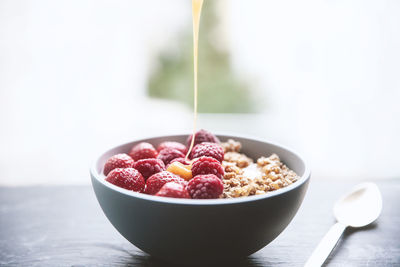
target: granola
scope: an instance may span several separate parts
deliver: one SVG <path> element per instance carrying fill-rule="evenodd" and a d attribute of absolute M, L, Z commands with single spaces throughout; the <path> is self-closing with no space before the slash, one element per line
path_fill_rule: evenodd
<path fill-rule="evenodd" d="M 222 198 L 233 198 L 245 196 L 265 194 L 265 193 L 285 187 L 295 182 L 299 179 L 298 175 L 281 162 L 279 156 L 275 154 L 273 154 L 267 157 L 261 157 L 257 159 L 256 164 L 251 158 L 240 152 L 241 147 L 241 143 L 231 139 L 226 142 L 221 143 L 221 144 L 225 151 L 224 160 L 222 163 L 225 173 L 223 181 L 224 187 Z"/>

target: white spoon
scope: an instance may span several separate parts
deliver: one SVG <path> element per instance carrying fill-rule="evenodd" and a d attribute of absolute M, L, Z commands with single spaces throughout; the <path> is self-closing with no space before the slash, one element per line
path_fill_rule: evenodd
<path fill-rule="evenodd" d="M 363 227 L 375 221 L 380 215 L 382 208 L 382 199 L 381 194 L 375 183 L 363 183 L 358 185 L 348 194 L 344 196 L 335 203 L 334 209 L 334 213 L 337 223 L 331 227 L 328 232 L 320 242 L 306 263 L 304 267 L 320 267 L 325 261 L 335 246 L 344 231 L 348 226 L 356 228 Z"/>

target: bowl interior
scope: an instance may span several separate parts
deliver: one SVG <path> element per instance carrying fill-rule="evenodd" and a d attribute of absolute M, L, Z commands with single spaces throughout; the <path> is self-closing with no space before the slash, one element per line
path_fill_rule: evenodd
<path fill-rule="evenodd" d="M 206 200 L 194 200 L 178 199 L 162 198 L 134 192 L 123 189 L 106 182 L 102 173 L 103 167 L 107 159 L 113 155 L 120 153 L 128 153 L 135 144 L 142 142 L 148 142 L 152 144 L 156 147 L 163 141 L 175 141 L 186 144 L 187 135 L 170 135 L 143 139 L 120 145 L 108 150 L 100 156 L 93 166 L 91 170 L 93 176 L 108 187 L 126 194 L 147 199 L 154 200 L 164 201 L 168 200 L 174 202 L 184 202 L 191 201 L 191 203 L 198 201 L 203 204 L 213 204 L 236 201 L 246 201 L 255 198 L 261 198 L 278 194 L 281 194 L 301 184 L 311 175 L 303 160 L 298 154 L 289 149 L 279 145 L 247 137 L 227 135 L 217 135 L 221 142 L 227 141 L 229 139 L 241 142 L 242 146 L 241 152 L 254 159 L 255 160 L 262 156 L 268 156 L 275 153 L 280 157 L 281 161 L 291 169 L 297 173 L 300 179 L 294 183 L 284 188 L 261 195 L 230 199 Z"/>

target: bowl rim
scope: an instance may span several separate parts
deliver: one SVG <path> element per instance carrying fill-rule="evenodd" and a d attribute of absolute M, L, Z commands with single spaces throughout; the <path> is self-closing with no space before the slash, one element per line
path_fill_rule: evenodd
<path fill-rule="evenodd" d="M 284 149 L 295 155 L 303 164 L 305 169 L 303 175 L 294 183 L 278 190 L 259 195 L 255 195 L 235 198 L 217 199 L 186 199 L 178 198 L 162 197 L 131 191 L 117 186 L 110 183 L 105 180 L 102 174 L 98 172 L 96 166 L 101 156 L 114 149 L 117 147 L 124 146 L 134 142 L 141 142 L 149 139 L 164 138 L 188 135 L 190 134 L 177 134 L 146 137 L 114 146 L 104 151 L 95 159 L 90 168 L 90 172 L 92 179 L 92 187 L 93 185 L 93 178 L 109 189 L 130 197 L 136 198 L 153 202 L 169 204 L 190 205 L 222 205 L 244 203 L 265 199 L 271 198 L 282 195 L 299 187 L 308 181 L 311 175 L 311 171 L 301 155 L 296 152 L 284 146 L 274 142 L 264 141 L 259 138 L 238 134 L 230 134 L 220 133 L 222 134 L 217 133 L 216 137 L 223 136 L 234 139 L 235 137 L 242 138 L 264 143 Z"/>

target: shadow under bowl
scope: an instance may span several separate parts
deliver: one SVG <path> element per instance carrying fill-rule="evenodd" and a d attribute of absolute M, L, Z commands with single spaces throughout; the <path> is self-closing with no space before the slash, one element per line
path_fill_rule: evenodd
<path fill-rule="evenodd" d="M 91 179 L 94 190 L 99 203 L 106 216 L 119 233 L 134 245 L 150 255 L 166 261 L 178 263 L 190 263 L 225 262 L 243 258 L 261 249 L 273 240 L 286 228 L 297 212 L 303 200 L 309 183 L 310 171 L 301 157 L 287 148 L 274 144 L 250 138 L 235 136 L 219 135 L 221 142 L 231 138 L 242 143 L 242 153 L 256 159 L 261 156 L 268 156 L 273 153 L 279 154 L 280 160 L 300 176 L 299 180 L 284 188 L 261 195 L 229 199 L 198 200 L 188 199 L 163 198 L 130 191 L 118 187 L 105 181 L 101 170 L 106 160 L 111 156 L 118 153 L 128 153 L 132 146 L 140 142 L 149 142 L 155 146 L 164 141 L 175 141 L 184 143 L 188 135 L 175 135 L 144 139 L 121 145 L 111 149 L 102 154 L 95 162 L 91 169 Z"/>

